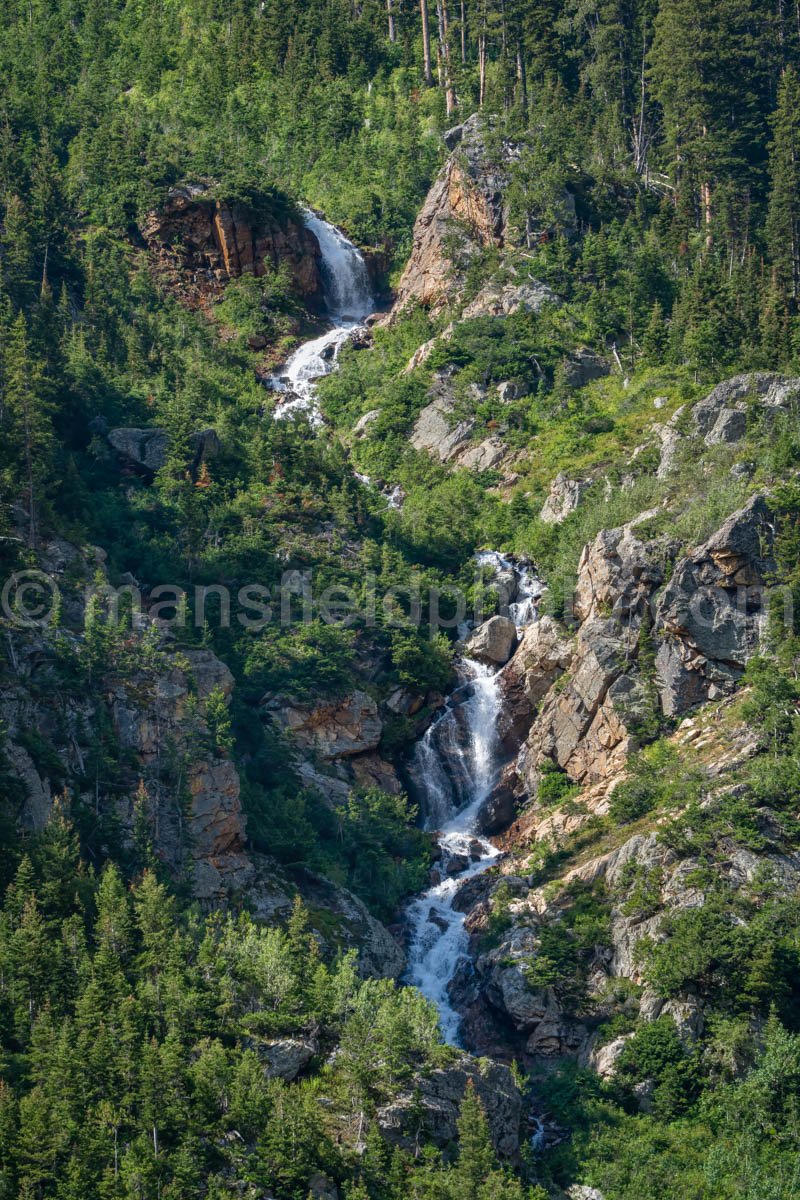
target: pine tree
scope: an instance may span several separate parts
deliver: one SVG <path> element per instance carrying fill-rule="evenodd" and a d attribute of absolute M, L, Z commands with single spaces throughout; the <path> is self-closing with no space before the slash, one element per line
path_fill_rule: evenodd
<path fill-rule="evenodd" d="M 667 325 L 665 321 L 663 308 L 657 300 L 653 306 L 649 320 L 642 339 L 642 350 L 644 361 L 649 364 L 655 366 L 663 364 L 666 358 L 669 342 L 669 337 Z"/>
<path fill-rule="evenodd" d="M 2 356 L 3 394 L 0 398 L 0 416 L 6 435 L 4 474 L 8 486 L 23 489 L 28 519 L 28 539 L 31 546 L 36 543 L 40 504 L 52 482 L 53 430 L 42 370 L 29 344 L 27 325 L 24 315 L 20 312 L 12 325 Z"/>
<path fill-rule="evenodd" d="M 759 0 L 662 0 L 655 22 L 655 35 L 649 58 L 655 95 L 664 110 L 664 130 L 672 177 L 678 189 L 691 203 L 696 227 L 703 230 L 707 248 L 711 244 L 720 207 L 717 189 L 723 183 L 742 193 L 759 181 L 753 169 L 760 161 L 764 124 L 761 101 L 768 87 L 766 17 Z"/>
<path fill-rule="evenodd" d="M 452 1193 L 466 1200 L 479 1200 L 482 1186 L 491 1174 L 497 1162 L 491 1140 L 488 1123 L 482 1104 L 475 1090 L 473 1082 L 469 1079 L 462 1103 L 458 1124 L 459 1157 L 454 1172 L 456 1186 Z"/>
<path fill-rule="evenodd" d="M 774 279 L 795 311 L 800 297 L 800 81 L 794 67 L 788 66 L 785 71 L 779 87 L 777 107 L 772 118 L 773 140 L 770 149 L 770 166 L 771 188 L 766 229 L 768 251 L 775 275 Z"/>

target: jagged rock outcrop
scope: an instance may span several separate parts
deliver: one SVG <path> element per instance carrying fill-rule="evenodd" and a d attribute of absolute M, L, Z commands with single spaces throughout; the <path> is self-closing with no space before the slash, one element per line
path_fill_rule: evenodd
<path fill-rule="evenodd" d="M 463 287 L 462 269 L 475 253 L 484 247 L 503 247 L 510 238 L 508 210 L 505 197 L 509 183 L 509 166 L 519 154 L 519 147 L 506 141 L 495 151 L 489 149 L 486 120 L 476 113 L 445 137 L 451 152 L 431 188 L 415 223 L 411 255 L 398 286 L 394 310 L 396 314 L 416 302 L 436 312 L 459 300 Z M 550 289 L 535 280 L 516 279 L 508 283 L 491 282 L 470 302 L 464 316 L 503 315 L 518 311 L 536 311 L 555 298 Z"/>
<path fill-rule="evenodd" d="M 646 984 L 645 962 L 638 950 L 643 938 L 655 943 L 664 938 L 663 917 L 704 905 L 708 889 L 698 856 L 662 837 L 660 827 L 621 836 L 615 845 L 592 858 L 583 858 L 561 874 L 559 882 L 538 886 L 512 872 L 525 862 L 531 838 L 547 840 L 555 814 L 534 814 L 525 829 L 505 844 L 511 848 L 506 874 L 499 880 L 483 875 L 465 885 L 459 911 L 465 911 L 467 928 L 477 937 L 485 934 L 494 893 L 503 886 L 510 924 L 488 951 L 475 946 L 474 970 L 461 973 L 453 998 L 466 1011 L 474 1045 L 486 1049 L 498 1040 L 492 1021 L 507 1029 L 505 1039 L 530 1065 L 550 1057 L 575 1056 L 607 1078 L 613 1074 L 627 1034 L 601 1047 L 592 1034 L 593 1027 L 616 1011 L 646 1022 L 670 1016 L 681 1039 L 690 1044 L 703 1034 L 706 1000 L 690 991 L 665 998 L 645 985 L 639 997 L 627 987 L 618 991 L 613 980 L 622 979 L 638 987 Z M 559 928 L 569 907 L 571 887 L 589 888 L 609 904 L 609 924 L 602 944 L 596 945 L 585 965 L 578 1009 L 569 995 L 577 977 L 563 991 L 561 982 L 547 988 L 534 983 L 531 968 L 537 964 L 544 927 Z M 757 748 L 758 739 L 746 725 L 734 728 L 720 720 L 721 712 L 704 719 L 686 719 L 673 736 L 676 745 L 702 747 L 703 812 L 724 803 L 737 774 Z M 793 895 L 800 881 L 800 854 L 786 849 L 783 831 L 770 812 L 761 810 L 758 827 L 765 841 L 758 851 L 737 844 L 732 836 L 722 835 L 716 873 L 731 889 L 748 888 L 754 880 L 767 875 L 782 894 Z M 586 790 L 572 819 L 576 830 L 601 808 Z M 647 899 L 631 901 L 640 880 L 647 879 Z"/>
<path fill-rule="evenodd" d="M 702 547 L 678 562 L 669 582 L 657 601 L 654 629 L 659 641 L 656 663 L 663 708 L 668 715 L 680 714 L 699 702 L 721 696 L 732 689 L 749 659 L 758 649 L 764 611 L 764 588 L 774 564 L 770 553 L 774 536 L 774 517 L 764 496 L 754 496 L 742 509 L 732 515 Z"/>
<path fill-rule="evenodd" d="M 758 647 L 764 612 L 764 589 L 772 567 L 773 518 L 765 497 L 757 496 L 730 517 L 708 541 L 687 557 L 678 557 L 678 546 L 667 537 L 646 542 L 637 535 L 637 523 L 602 532 L 582 552 L 572 609 L 580 624 L 573 642 L 569 673 L 544 695 L 520 759 L 520 772 L 526 788 L 535 794 L 539 767 L 544 758 L 557 763 L 572 779 L 586 785 L 607 779 L 618 772 L 635 743 L 635 729 L 654 702 L 670 717 L 730 692 Z M 549 625 L 530 633 L 530 645 L 519 649 L 519 665 L 507 668 L 507 686 L 511 692 L 525 670 L 522 656 L 546 654 L 547 645 L 558 633 Z M 655 678 L 644 682 L 638 670 L 639 640 L 645 611 L 650 619 L 647 634 L 655 655 Z M 545 658 L 532 664 L 531 687 L 542 690 L 555 666 Z M 662 587 L 670 563 L 675 563 L 667 585 Z"/>
<path fill-rule="evenodd" d="M 414 1087 L 401 1093 L 390 1103 L 379 1109 L 376 1115 L 378 1125 L 385 1139 L 391 1143 L 413 1150 L 422 1132 L 443 1149 L 456 1140 L 458 1119 L 464 1095 L 469 1085 L 473 1087 L 485 1111 L 494 1147 L 505 1158 L 515 1158 L 519 1151 L 519 1130 L 522 1113 L 522 1103 L 519 1091 L 509 1067 L 462 1054 L 454 1064 L 415 1076 Z"/>
<path fill-rule="evenodd" d="M 593 618 L 582 625 L 577 634 L 571 670 L 563 687 L 551 690 L 543 701 L 520 758 L 520 771 L 528 786 L 535 793 L 538 780 L 537 768 L 544 759 L 554 762 L 574 780 L 589 784 L 610 775 L 620 768 L 631 746 L 624 710 L 638 699 L 625 675 L 626 668 L 633 657 L 635 645 L 631 629 L 625 629 L 614 619 Z"/>
<path fill-rule="evenodd" d="M 500 685 L 506 695 L 517 689 L 522 691 L 532 709 L 546 694 L 560 674 L 569 667 L 575 651 L 570 638 L 554 618 L 545 615 L 526 627 L 517 650 L 500 677 Z"/>
<path fill-rule="evenodd" d="M 323 308 L 323 287 L 320 269 L 321 255 L 315 235 L 295 217 L 254 210 L 241 203 L 215 198 L 212 185 L 198 182 L 171 189 L 164 203 L 145 217 L 141 226 L 141 234 L 160 273 L 185 301 L 196 304 L 218 295 L 230 279 L 246 274 L 259 276 L 285 265 L 297 294 L 311 307 Z"/>
<path fill-rule="evenodd" d="M 552 482 L 548 496 L 541 510 L 540 515 L 541 520 L 549 524 L 561 523 L 578 507 L 584 494 L 591 485 L 589 481 L 570 479 L 561 472 Z"/>

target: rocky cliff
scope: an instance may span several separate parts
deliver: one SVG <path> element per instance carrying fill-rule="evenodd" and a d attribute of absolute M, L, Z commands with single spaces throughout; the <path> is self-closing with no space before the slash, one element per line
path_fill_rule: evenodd
<path fill-rule="evenodd" d="M 315 236 L 294 216 L 275 216 L 238 203 L 216 198 L 210 184 L 195 183 L 171 189 L 163 205 L 149 213 L 141 224 L 141 233 L 158 271 L 183 302 L 200 304 L 220 294 L 228 280 L 249 274 L 257 277 L 281 267 L 286 268 L 296 293 L 309 308 L 323 308 L 323 290 L 320 269 L 320 250 Z"/>
<path fill-rule="evenodd" d="M 265 921 L 286 920 L 298 892 L 314 913 L 325 914 L 318 940 L 329 955 L 344 947 L 355 949 L 363 976 L 398 977 L 405 963 L 399 943 L 350 891 L 309 871 L 288 872 L 249 844 L 241 795 L 241 779 L 222 728 L 235 683 L 230 668 L 208 649 L 178 646 L 167 625 L 142 613 L 134 615 L 133 627 L 123 634 L 104 621 L 105 553 L 55 538 L 39 547 L 38 564 L 60 592 L 63 627 L 6 625 L 0 699 L 3 736 L 1 768 L 14 806 L 12 817 L 28 833 L 42 832 L 58 806 L 91 823 L 101 852 L 142 864 L 154 860 L 205 908 L 244 906 Z M 382 727 L 373 700 L 358 692 L 340 703 L 302 709 L 288 700 L 270 704 L 270 718 L 295 735 L 299 777 L 334 803 L 344 801 L 354 786 L 400 790 L 392 768 L 373 752 Z"/>
<path fill-rule="evenodd" d="M 535 1074 L 562 1057 L 577 1059 L 610 1080 L 635 1028 L 669 1017 L 687 1045 L 701 1037 L 717 1003 L 713 988 L 690 977 L 684 985 L 653 985 L 652 947 L 667 944 L 677 918 L 719 902 L 720 889 L 746 907 L 758 878 L 770 877 L 770 895 L 789 902 L 800 884 L 800 856 L 781 808 L 764 805 L 738 821 L 730 813 L 747 793 L 750 764 L 764 751 L 764 742 L 742 714 L 741 687 L 747 663 L 763 650 L 777 572 L 779 508 L 769 492 L 756 489 L 708 535 L 695 545 L 669 531 L 669 493 L 662 509 L 644 511 L 622 526 L 602 530 L 584 546 L 562 618 L 545 615 L 528 627 L 499 676 L 503 705 L 499 732 L 510 764 L 480 814 L 483 831 L 497 838 L 505 853 L 499 868 L 463 884 L 457 902 L 471 934 L 471 964 L 456 972 L 450 994 L 465 1016 L 466 1044 L 484 1054 L 520 1057 Z M 702 475 L 705 455 L 719 446 L 735 449 L 754 428 L 767 431 L 796 414 L 799 381 L 756 373 L 727 381 L 648 432 L 647 448 L 662 479 L 696 458 Z M 592 484 L 559 476 L 553 481 L 551 520 L 565 520 Z M 609 1041 L 602 1030 L 612 1020 L 626 1032 Z M 597 927 L 585 943 L 580 932 L 589 912 Z M 476 646 L 488 635 L 491 621 L 471 635 Z M 651 1094 L 643 1083 L 640 1106 L 647 1110 Z"/>
<path fill-rule="evenodd" d="M 428 194 L 414 226 L 412 252 L 397 289 L 394 312 L 398 313 L 416 302 L 436 313 L 465 300 L 464 285 L 466 268 L 475 257 L 488 250 L 500 251 L 519 234 L 511 226 L 507 197 L 510 164 L 519 156 L 519 145 L 497 137 L 483 118 L 476 114 L 444 135 L 449 154 Z M 463 313 L 465 318 L 483 315 L 503 316 L 518 311 L 536 311 L 555 298 L 550 289 L 513 271 L 509 279 L 489 281 L 478 294 L 471 296 Z"/>

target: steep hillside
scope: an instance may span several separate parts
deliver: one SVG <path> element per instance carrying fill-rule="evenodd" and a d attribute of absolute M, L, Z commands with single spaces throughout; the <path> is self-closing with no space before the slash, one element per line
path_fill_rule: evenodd
<path fill-rule="evenodd" d="M 11 2 L 0 25 L 0 1200 L 116 1200 L 788 1200 L 798 1194 L 800 642 L 800 212 L 798 30 L 789 10 L 750 0 L 579 5 L 260 3 Z"/>

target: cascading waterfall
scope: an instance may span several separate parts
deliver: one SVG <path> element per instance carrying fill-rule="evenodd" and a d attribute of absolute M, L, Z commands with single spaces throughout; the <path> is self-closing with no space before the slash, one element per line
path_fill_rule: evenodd
<path fill-rule="evenodd" d="M 482 551 L 476 557 L 477 566 L 488 566 L 497 576 L 514 579 L 513 601 L 508 604 L 508 614 L 519 629 L 529 624 L 536 618 L 538 604 L 544 590 L 541 582 L 529 566 L 513 562 L 508 558 L 496 551 Z"/>
<path fill-rule="evenodd" d="M 457 663 L 459 682 L 443 712 L 428 729 L 415 750 L 411 772 L 420 787 L 425 828 L 439 830 L 438 842 L 441 850 L 440 880 L 409 905 L 405 916 L 410 930 L 407 979 L 438 1006 L 443 1036 L 450 1043 L 459 1044 L 460 1017 L 451 1003 L 449 988 L 459 966 L 466 957 L 469 937 L 465 927 L 465 915 L 453 907 L 463 882 L 488 869 L 500 852 L 474 829 L 479 810 L 493 788 L 500 770 L 497 722 L 501 701 L 496 670 L 466 657 Z M 478 557 L 479 566 L 491 566 L 498 576 L 507 570 L 515 573 L 516 599 L 509 611 L 519 628 L 536 618 L 536 600 L 543 590 L 534 575 L 492 551 Z"/>
<path fill-rule="evenodd" d="M 276 405 L 275 417 L 279 419 L 302 412 L 314 427 L 322 425 L 322 418 L 315 400 L 315 381 L 335 368 L 338 351 L 350 334 L 375 307 L 366 264 L 359 250 L 334 226 L 308 210 L 304 215 L 304 223 L 316 236 L 321 252 L 321 268 L 326 306 L 333 327 L 327 332 L 302 344 L 291 356 L 280 373 L 271 378 L 271 387 L 287 397 Z"/>

